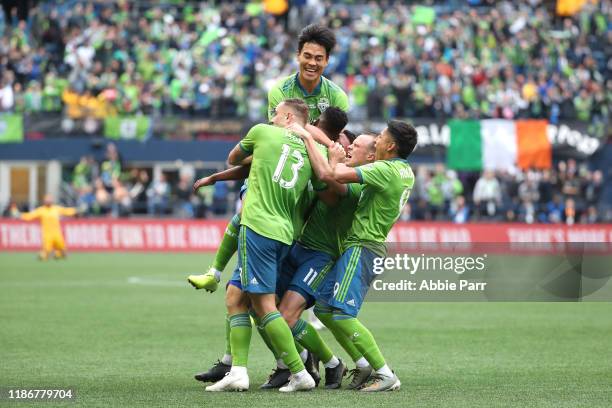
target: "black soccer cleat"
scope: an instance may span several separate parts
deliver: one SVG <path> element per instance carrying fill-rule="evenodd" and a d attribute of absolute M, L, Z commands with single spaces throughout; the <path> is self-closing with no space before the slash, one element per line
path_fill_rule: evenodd
<path fill-rule="evenodd" d="M 306 362 L 304 364 L 307 371 L 311 376 L 315 382 L 315 387 L 318 387 L 319 381 L 320 383 L 321 377 L 319 371 L 319 358 L 308 350 L 308 354 Z"/>
<path fill-rule="evenodd" d="M 340 358 L 339 363 L 336 367 L 332 368 L 325 368 L 325 389 L 338 389 L 341 387 L 342 379 L 347 373 L 347 367 Z"/>
<path fill-rule="evenodd" d="M 277 389 L 285 385 L 289 382 L 289 378 L 291 374 L 289 369 L 275 368 L 270 375 L 265 383 L 260 386 L 260 389 Z"/>
<path fill-rule="evenodd" d="M 206 382 L 216 382 L 224 378 L 226 374 L 230 371 L 231 365 L 225 364 L 218 359 L 217 362 L 206 372 L 200 373 L 195 375 L 194 377 L 197 381 Z"/>

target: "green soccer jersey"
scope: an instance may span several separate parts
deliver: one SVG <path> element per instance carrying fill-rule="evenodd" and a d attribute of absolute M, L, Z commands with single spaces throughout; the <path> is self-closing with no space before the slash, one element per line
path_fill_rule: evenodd
<path fill-rule="evenodd" d="M 330 255 L 335 259 L 340 257 L 342 250 L 341 246 L 353 222 L 355 211 L 363 186 L 359 184 L 349 184 L 347 194 L 341 198 L 337 205 L 333 207 L 327 205 L 320 201 L 317 201 L 312 213 L 306 222 L 302 234 L 298 241 L 308 248 L 315 250 L 324 252 Z"/>
<path fill-rule="evenodd" d="M 307 189 L 308 182 L 312 179 L 314 188 L 321 188 L 326 187 L 319 180 L 315 179 L 304 143 L 300 138 L 284 128 L 263 124 L 259 124 L 250 129 L 247 135 L 242 140 L 239 145 L 244 151 L 253 155 L 253 159 L 248 180 L 248 192 L 244 201 L 241 220 L 241 225 L 247 226 L 259 234 L 286 244 L 291 244 L 294 238 L 294 227 L 295 213 L 298 209 L 298 202 Z"/>
<path fill-rule="evenodd" d="M 306 221 L 310 216 L 313 213 L 314 207 L 317 201 L 317 194 L 313 185 L 310 181 L 306 190 L 298 202 L 293 221 L 294 227 L 294 240 L 297 240 L 301 235 Z M 317 147 L 326 159 L 327 157 L 327 147 L 317 143 Z M 317 191 L 323 190 L 327 187 L 324 183 L 320 182 L 319 181 Z"/>
<path fill-rule="evenodd" d="M 310 95 L 300 84 L 298 78 L 299 73 L 295 73 L 279 81 L 275 85 L 268 93 L 268 119 L 271 120 L 274 115 L 276 107 L 284 100 L 292 98 L 296 98 L 304 100 L 307 104 L 309 109 L 309 119 L 310 123 L 314 123 L 325 109 L 330 106 L 334 106 L 348 112 L 349 107 L 347 95 L 340 87 L 330 80 L 322 76 L 319 84 Z"/>
<path fill-rule="evenodd" d="M 360 181 L 364 186 L 357 207 L 352 225 L 343 246 L 343 250 L 356 245 L 364 245 L 383 257 L 386 253 L 385 242 L 387 235 L 400 214 L 403 207 L 407 201 L 414 183 L 414 175 L 407 161 L 398 158 L 389 160 L 381 160 L 356 168 Z"/>

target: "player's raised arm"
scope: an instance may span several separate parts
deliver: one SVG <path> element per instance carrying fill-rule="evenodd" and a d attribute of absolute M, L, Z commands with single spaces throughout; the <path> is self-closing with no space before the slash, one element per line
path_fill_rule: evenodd
<path fill-rule="evenodd" d="M 335 143 L 322 131 L 322 130 L 317 127 L 313 125 L 307 124 L 305 127 L 306 131 L 307 131 L 311 134 L 315 141 L 329 148 Z"/>
<path fill-rule="evenodd" d="M 59 211 L 60 215 L 65 216 L 74 216 L 78 213 L 77 212 L 76 208 L 72 207 L 59 207 Z"/>
<path fill-rule="evenodd" d="M 40 208 L 38 208 L 30 212 L 22 213 L 20 218 L 25 221 L 31 221 L 39 218 L 41 214 L 40 213 Z"/>

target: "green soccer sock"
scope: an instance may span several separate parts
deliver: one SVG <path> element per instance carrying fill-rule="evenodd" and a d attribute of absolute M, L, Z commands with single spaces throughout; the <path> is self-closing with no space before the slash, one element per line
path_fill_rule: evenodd
<path fill-rule="evenodd" d="M 333 319 L 335 324 L 353 343 L 358 350 L 362 353 L 365 358 L 376 371 L 385 365 L 385 360 L 371 332 L 357 319 L 348 315 L 334 312 Z"/>
<path fill-rule="evenodd" d="M 303 319 L 299 319 L 291 330 L 295 340 L 304 347 L 319 357 L 319 358 L 324 364 L 332 360 L 333 354 L 331 350 L 323 340 L 315 328 Z"/>
<path fill-rule="evenodd" d="M 354 362 L 363 357 L 362 353 L 358 350 L 350 339 L 342 331 L 335 323 L 333 319 L 332 310 L 331 308 L 317 304 L 314 309 L 315 314 L 319 319 L 331 332 L 340 345 L 347 353 Z"/>
<path fill-rule="evenodd" d="M 230 319 L 229 315 L 226 315 L 225 324 L 225 335 L 226 345 L 225 354 L 230 355 L 231 355 L 231 350 L 230 334 L 231 332 Z"/>
<path fill-rule="evenodd" d="M 267 313 L 261 320 L 261 325 L 269 337 L 275 349 L 278 350 L 279 354 L 283 361 L 289 368 L 292 374 L 295 374 L 301 371 L 305 368 L 303 363 L 296 349 L 290 329 L 286 322 L 278 311 Z"/>
<path fill-rule="evenodd" d="M 231 258 L 237 250 L 238 246 L 238 237 L 240 226 L 240 222 L 241 218 L 240 214 L 235 214 L 227 226 L 221 242 L 218 248 L 213 261 L 212 267 L 219 271 L 223 271 Z"/>
<path fill-rule="evenodd" d="M 251 315 L 253 318 L 255 322 L 258 331 L 262 339 L 267 347 L 273 354 L 276 360 L 277 360 L 281 357 L 279 357 L 280 353 L 275 349 L 268 335 L 261 325 L 261 319 L 258 318 L 254 311 L 250 311 Z"/>
<path fill-rule="evenodd" d="M 251 334 L 252 330 L 250 316 L 248 313 L 241 313 L 230 316 L 230 340 L 232 355 L 232 365 L 236 366 L 245 367 L 247 366 Z"/>

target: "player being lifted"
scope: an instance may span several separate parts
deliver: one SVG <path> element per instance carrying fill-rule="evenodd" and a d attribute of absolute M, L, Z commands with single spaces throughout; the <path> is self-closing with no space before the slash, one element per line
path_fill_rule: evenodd
<path fill-rule="evenodd" d="M 322 75 L 329 62 L 329 57 L 336 43 L 335 35 L 330 29 L 322 25 L 312 24 L 303 29 L 298 38 L 297 60 L 299 68 L 298 72 L 280 80 L 275 85 L 268 93 L 268 119 L 272 120 L 276 107 L 284 100 L 290 98 L 298 98 L 303 100 L 307 103 L 309 112 L 309 123 L 305 128 L 316 137 L 318 142 L 326 146 L 334 144 L 313 126 L 309 125 L 318 120 L 322 112 L 329 106 L 335 106 L 347 112 L 349 107 L 347 94 L 336 84 Z M 194 275 L 189 278 L 189 282 L 198 289 L 203 289 L 212 292 L 218 288 L 218 284 L 222 272 L 237 249 L 237 238 L 240 215 L 236 214 L 228 225 L 226 231 L 210 268 L 204 275 Z M 213 184 L 216 179 L 208 177 L 196 181 L 193 188 L 196 190 L 203 186 Z"/>
<path fill-rule="evenodd" d="M 385 240 L 391 228 L 398 218 L 414 184 L 414 175 L 406 160 L 417 144 L 417 133 L 413 126 L 399 121 L 390 121 L 387 126 L 376 139 L 375 146 L 376 162 L 357 167 L 350 167 L 345 163 L 337 163 L 333 170 L 333 178 L 340 183 L 352 185 L 357 184 L 363 185 L 351 226 L 342 245 L 343 251 L 341 256 L 320 286 L 315 312 L 337 338 L 349 338 L 357 349 L 365 358 L 374 370 L 368 382 L 360 390 L 365 392 L 395 390 L 400 388 L 401 382 L 388 366 L 372 334 L 357 318 L 358 313 L 374 276 L 373 269 L 374 258 L 386 256 Z"/>
<path fill-rule="evenodd" d="M 65 243 L 60 224 L 60 216 L 73 216 L 77 214 L 76 208 L 65 207 L 54 205 L 52 195 L 48 194 L 44 198 L 43 205 L 30 212 L 21 215 L 21 220 L 30 221 L 40 219 L 42 248 L 38 258 L 42 260 L 47 260 L 50 254 L 54 251 L 54 255 L 57 260 L 66 256 L 65 249 Z"/>
<path fill-rule="evenodd" d="M 249 191 L 244 200 L 239 237 L 239 281 L 233 276 L 227 291 L 240 288 L 244 292 L 237 303 L 228 306 L 232 360 L 232 368 L 223 379 L 205 389 L 209 391 L 244 390 L 249 388 L 249 380 L 246 368 L 251 335 L 251 322 L 248 310 L 251 306 L 259 319 L 260 325 L 273 347 L 292 373 L 290 382 L 279 391 L 289 392 L 314 388 L 315 382 L 307 371 L 295 347 L 290 329 L 276 308 L 276 280 L 295 236 L 293 223 L 300 199 L 305 192 L 311 178 L 315 187 L 326 188 L 323 184 L 314 177 L 303 142 L 300 138 L 284 128 L 295 122 L 305 126 L 308 119 L 308 106 L 300 99 L 288 99 L 279 104 L 272 121 L 277 126 L 257 125 L 251 129 L 247 135 L 230 153 L 228 162 L 233 165 L 239 164 L 248 157 L 253 156 L 249 177 Z"/>

